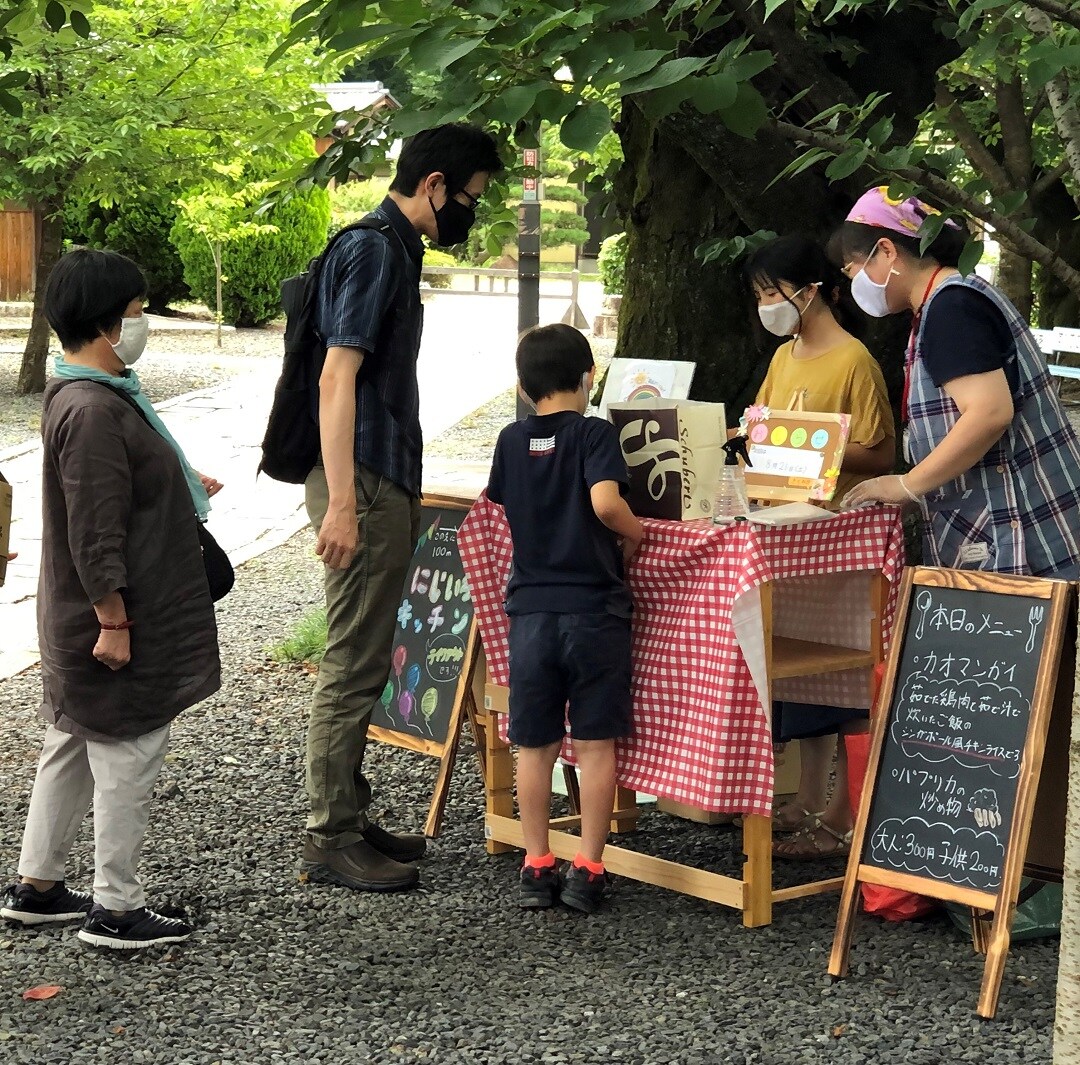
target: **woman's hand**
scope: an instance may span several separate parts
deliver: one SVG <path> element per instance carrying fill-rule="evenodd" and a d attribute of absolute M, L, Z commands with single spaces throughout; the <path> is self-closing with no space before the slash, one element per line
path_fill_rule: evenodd
<path fill-rule="evenodd" d="M 916 501 L 905 485 L 901 475 L 890 475 L 868 479 L 858 484 L 847 493 L 841 503 L 841 511 L 847 511 L 876 503 L 895 504 L 910 504 Z"/>
<path fill-rule="evenodd" d="M 6 555 L 6 561 L 11 562 L 18 558 L 18 552 L 14 552 Z"/>
<path fill-rule="evenodd" d="M 131 661 L 130 636 L 130 630 L 109 630 L 101 629 L 93 653 L 94 657 L 113 671 L 119 671 Z"/>
<path fill-rule="evenodd" d="M 195 471 L 207 493 L 208 497 L 214 497 L 223 487 L 223 483 L 216 480 L 216 479 Z"/>

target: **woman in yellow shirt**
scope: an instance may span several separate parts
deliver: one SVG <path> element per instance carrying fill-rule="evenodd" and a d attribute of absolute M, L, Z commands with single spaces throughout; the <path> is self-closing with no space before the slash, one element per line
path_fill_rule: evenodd
<path fill-rule="evenodd" d="M 771 241 L 753 254 L 746 269 L 763 327 L 775 335 L 792 337 L 776 350 L 755 402 L 773 408 L 849 414 L 850 432 L 835 496 L 837 504 L 851 487 L 863 480 L 891 472 L 895 461 L 895 426 L 881 369 L 864 345 L 844 327 L 859 320 L 844 308 L 845 293 L 843 276 L 814 241 L 793 234 Z M 795 834 L 773 846 L 776 857 L 802 860 L 848 854 L 853 817 L 849 801 L 846 750 L 838 735 L 866 731 L 869 711 L 789 702 L 774 705 L 774 734 L 779 742 L 800 739 L 801 773 L 799 790 L 793 801 L 774 811 L 774 829 Z M 836 786 L 831 799 L 826 798 L 834 748 L 836 752 Z"/>

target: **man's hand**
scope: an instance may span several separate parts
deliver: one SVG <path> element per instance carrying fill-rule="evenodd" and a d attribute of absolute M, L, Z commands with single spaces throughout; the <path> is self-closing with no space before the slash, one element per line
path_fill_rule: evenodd
<path fill-rule="evenodd" d="M 214 496 L 224 487 L 223 483 L 211 477 L 195 471 L 200 480 L 209 498 Z"/>
<path fill-rule="evenodd" d="M 7 554 L 6 559 L 7 562 L 11 562 L 18 558 L 18 554 L 19 553 L 16 552 Z"/>
<path fill-rule="evenodd" d="M 359 529 L 355 507 L 332 507 L 328 510 L 320 529 L 315 552 L 330 569 L 343 570 L 348 569 L 356 555 L 359 544 Z"/>
<path fill-rule="evenodd" d="M 130 630 L 121 630 L 115 631 L 102 629 L 99 633 L 98 640 L 93 651 L 94 657 L 113 671 L 119 671 L 131 661 Z"/>

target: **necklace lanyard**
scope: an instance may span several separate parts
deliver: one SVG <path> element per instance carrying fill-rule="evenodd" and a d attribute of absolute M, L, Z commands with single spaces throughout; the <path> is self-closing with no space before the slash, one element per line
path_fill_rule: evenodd
<path fill-rule="evenodd" d="M 905 372 L 901 411 L 902 421 L 905 425 L 909 419 L 909 406 L 911 379 L 911 369 L 915 359 L 916 340 L 924 307 L 937 277 L 945 267 L 939 265 L 931 275 L 913 319 L 905 361 Z"/>

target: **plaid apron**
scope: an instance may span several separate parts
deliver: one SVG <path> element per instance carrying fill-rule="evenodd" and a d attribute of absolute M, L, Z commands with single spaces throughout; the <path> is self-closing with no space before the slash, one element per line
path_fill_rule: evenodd
<path fill-rule="evenodd" d="M 985 295 L 1002 313 L 1015 340 L 1010 358 L 1018 367 L 1018 390 L 1014 397 L 1016 412 L 1011 425 L 980 461 L 958 478 L 926 496 L 920 503 L 924 519 L 924 547 L 929 564 L 941 566 L 1050 577 L 1080 561 L 1080 444 L 1063 410 L 1042 355 L 1024 319 L 1001 293 L 977 276 L 947 278 L 927 302 L 927 313 L 937 293 L 949 285 L 965 285 Z M 905 457 L 914 466 L 943 441 L 959 417 L 959 410 L 946 393 L 935 385 L 924 365 L 921 353 L 926 311 L 907 351 L 908 421 L 904 436 Z"/>

